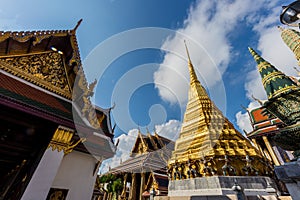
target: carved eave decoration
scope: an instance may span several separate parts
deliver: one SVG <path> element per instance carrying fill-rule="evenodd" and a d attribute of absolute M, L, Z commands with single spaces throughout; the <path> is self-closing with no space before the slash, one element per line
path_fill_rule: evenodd
<path fill-rule="evenodd" d="M 135 143 L 130 154 L 130 156 L 134 156 L 136 154 L 140 154 L 147 153 L 149 150 L 149 148 L 144 140 L 144 136 L 139 132 Z"/>
<path fill-rule="evenodd" d="M 45 89 L 58 94 L 71 100 L 71 89 L 68 83 L 66 74 L 62 68 L 63 64 L 62 58 L 58 53 L 52 52 L 47 52 L 39 54 L 22 56 L 8 57 L 0 57 L 0 69 L 1 69 L 23 79 Z M 48 62 L 51 58 L 53 65 Z"/>
<path fill-rule="evenodd" d="M 0 31 L 0 69 L 1 69 L 36 85 L 55 93 L 67 98 L 72 99 L 72 90 L 76 75 L 80 68 L 82 68 L 78 46 L 76 38 L 76 30 L 81 22 L 81 19 L 73 30 L 36 31 L 16 32 L 8 32 Z M 37 65 L 33 65 L 35 61 Z"/>
<path fill-rule="evenodd" d="M 51 148 L 53 152 L 57 150 L 58 152 L 63 151 L 65 155 L 66 154 L 71 153 L 76 146 L 80 143 L 85 141 L 87 139 L 85 138 L 80 138 L 77 142 L 73 141 L 74 131 L 74 130 L 61 126 L 59 126 L 55 132 L 48 146 L 48 148 Z"/>

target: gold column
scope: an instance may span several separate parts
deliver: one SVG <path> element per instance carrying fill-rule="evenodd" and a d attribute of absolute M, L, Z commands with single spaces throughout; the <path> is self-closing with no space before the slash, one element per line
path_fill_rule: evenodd
<path fill-rule="evenodd" d="M 272 148 L 271 144 L 269 142 L 267 137 L 265 136 L 262 137 L 267 148 L 269 153 L 270 154 L 275 165 L 280 165 L 280 164 L 275 154 L 273 149 Z"/>
<path fill-rule="evenodd" d="M 145 173 L 141 173 L 141 180 L 140 191 L 140 195 L 139 200 L 143 200 L 142 193 L 143 195 L 145 184 Z"/>
<path fill-rule="evenodd" d="M 251 140 L 256 148 L 260 151 L 263 156 L 264 154 L 264 153 L 260 145 L 258 145 L 256 139 L 252 138 Z"/>
<path fill-rule="evenodd" d="M 124 176 L 123 189 L 121 195 L 121 199 L 126 199 L 126 191 L 127 187 L 126 189 L 127 181 L 128 174 L 127 172 Z"/>
<path fill-rule="evenodd" d="M 132 178 L 131 185 L 130 189 L 129 200 L 136 200 L 136 179 L 135 181 L 136 177 L 136 174 L 134 173 L 132 173 Z"/>

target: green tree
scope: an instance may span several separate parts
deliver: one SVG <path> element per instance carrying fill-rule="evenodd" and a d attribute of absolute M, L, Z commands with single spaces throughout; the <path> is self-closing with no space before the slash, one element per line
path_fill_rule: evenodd
<path fill-rule="evenodd" d="M 112 174 L 108 174 L 100 177 L 100 183 L 107 184 L 106 189 L 108 193 L 112 193 L 113 195 L 113 200 L 117 200 L 118 193 L 119 194 L 122 190 L 123 188 L 122 179 Z"/>

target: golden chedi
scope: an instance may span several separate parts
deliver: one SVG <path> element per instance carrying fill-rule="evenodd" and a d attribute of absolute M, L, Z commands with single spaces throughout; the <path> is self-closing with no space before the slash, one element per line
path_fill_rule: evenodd
<path fill-rule="evenodd" d="M 234 127 L 216 106 L 209 97 L 206 91 L 197 78 L 195 71 L 189 56 L 188 49 L 187 50 L 188 58 L 188 64 L 190 75 L 190 84 L 187 107 L 185 112 L 180 135 L 175 144 L 175 148 L 168 163 L 168 172 L 171 180 L 177 180 L 217 175 L 222 176 L 254 176 L 258 175 L 263 176 L 271 173 L 272 169 L 269 163 L 262 155 L 260 151 L 256 148 L 238 131 Z"/>

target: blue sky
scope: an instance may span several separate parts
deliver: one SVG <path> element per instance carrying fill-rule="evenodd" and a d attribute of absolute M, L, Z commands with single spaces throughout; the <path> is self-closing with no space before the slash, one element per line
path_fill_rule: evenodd
<path fill-rule="evenodd" d="M 0 29 L 5 31 L 20 30 L 48 30 L 71 29 L 75 26 L 77 21 L 82 18 L 84 20 L 76 32 L 85 72 L 90 82 L 97 78 L 98 82 L 93 101 L 99 106 L 107 108 L 116 103 L 112 116 L 117 124 L 116 137 L 124 139 L 124 143 L 120 145 L 120 150 L 115 160 L 126 157 L 124 152 L 130 151 L 130 146 L 136 135 L 136 128 L 140 127 L 141 131 L 145 133 L 147 126 L 151 132 L 155 127 L 159 133 L 173 139 L 179 130 L 187 99 L 188 79 L 187 57 L 185 52 L 183 40 L 187 40 L 192 61 L 202 84 L 206 87 L 211 97 L 238 130 L 251 130 L 247 114 L 242 110 L 240 105 L 251 108 L 257 106 L 256 102 L 251 99 L 251 94 L 260 99 L 266 99 L 256 68 L 256 64 L 247 49 L 248 45 L 258 51 L 264 58 L 289 75 L 297 75 L 293 68 L 297 64 L 294 56 L 281 40 L 276 26 L 280 25 L 279 18 L 282 5 L 287 5 L 293 1 L 267 0 L 202 0 L 194 1 L 154 0 L 150 1 L 132 0 L 98 0 L 82 1 L 76 0 L 54 1 L 42 1 L 38 0 L 18 1 L 1 1 L 0 16 Z M 126 137 L 123 133 L 129 133 L 131 139 Z"/>

